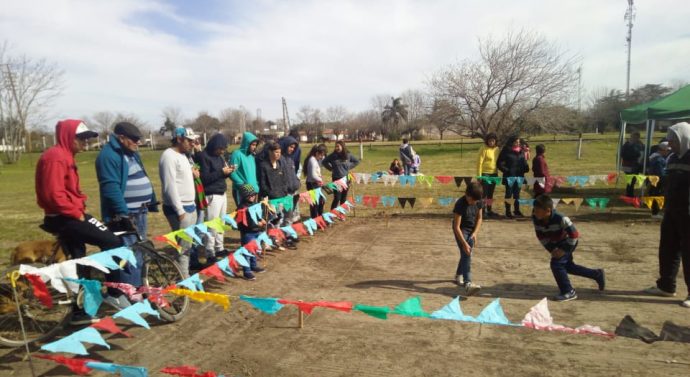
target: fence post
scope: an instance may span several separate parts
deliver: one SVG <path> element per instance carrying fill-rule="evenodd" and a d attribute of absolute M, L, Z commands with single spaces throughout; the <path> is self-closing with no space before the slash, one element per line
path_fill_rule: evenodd
<path fill-rule="evenodd" d="M 577 154 L 577 160 L 580 160 L 581 158 L 581 153 L 583 138 L 582 133 L 579 133 L 578 141 Z"/>

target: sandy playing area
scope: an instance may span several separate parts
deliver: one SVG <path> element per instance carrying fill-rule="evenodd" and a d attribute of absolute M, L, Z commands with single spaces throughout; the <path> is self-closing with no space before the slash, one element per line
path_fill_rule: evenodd
<path fill-rule="evenodd" d="M 345 313 L 319 308 L 305 320 L 305 328 L 297 329 L 297 309 L 288 305 L 275 316 L 266 315 L 235 299 L 229 312 L 210 304 L 193 303 L 190 313 L 179 323 L 153 326 L 151 330 L 125 326 L 135 338 L 104 335 L 113 348 L 90 347 L 91 357 L 121 364 L 146 366 L 154 377 L 162 367 L 187 364 L 231 376 L 538 376 L 690 376 L 690 344 L 659 342 L 649 345 L 637 340 L 619 337 L 611 340 L 596 336 L 542 332 L 528 329 L 406 317 L 391 315 L 388 320 L 379 320 L 359 312 Z M 210 283 L 207 290 L 235 295 L 243 294 L 305 300 L 345 300 L 368 305 L 395 305 L 410 297 L 420 295 L 427 313 L 441 308 L 461 291 L 452 283 L 458 258 L 448 215 L 421 215 L 389 218 L 353 218 L 300 243 L 300 250 L 279 252 L 264 259 L 268 273 L 259 275 L 254 283 L 231 278 L 225 284 Z M 575 215 L 574 220 L 582 236 L 575 260 L 588 267 L 605 267 L 608 279 L 607 292 L 599 293 L 593 281 L 572 277 L 580 299 L 565 303 L 549 302 L 555 322 L 573 327 L 590 323 L 612 332 L 624 315 L 629 314 L 640 324 L 658 332 L 666 319 L 690 327 L 690 310 L 678 306 L 679 300 L 641 295 L 640 290 L 653 284 L 657 274 L 658 222 L 632 222 Z M 484 286 L 479 295 L 462 301 L 464 313 L 474 315 L 498 296 L 510 321 L 519 322 L 527 311 L 542 298 L 556 293 L 556 286 L 548 265 L 548 255 L 536 240 L 530 221 L 486 221 L 473 260 L 473 281 Z M 22 350 L 0 349 L 0 375 L 29 376 L 28 364 L 21 362 Z M 68 370 L 44 360 L 35 360 L 37 370 L 47 376 L 73 375 Z M 687 293 L 679 277 L 679 296 Z"/>

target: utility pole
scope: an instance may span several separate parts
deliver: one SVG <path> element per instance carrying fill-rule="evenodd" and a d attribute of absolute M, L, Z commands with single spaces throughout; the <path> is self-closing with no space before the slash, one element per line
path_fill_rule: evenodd
<path fill-rule="evenodd" d="M 582 65 L 580 65 L 577 71 L 578 75 L 578 112 L 581 112 L 581 97 L 582 89 L 581 91 L 582 85 L 581 86 L 582 80 Z"/>
<path fill-rule="evenodd" d="M 629 98 L 630 86 L 630 78 L 631 56 L 632 30 L 633 26 L 633 21 L 635 17 L 635 10 L 633 4 L 633 0 L 628 0 L 628 7 L 625 14 L 624 18 L 627 23 L 627 27 L 628 29 L 626 38 L 627 50 L 627 62 L 626 85 L 626 99 Z"/>
<path fill-rule="evenodd" d="M 291 128 L 288 109 L 287 106 L 286 100 L 283 96 L 282 99 L 282 105 L 283 117 L 284 131 L 284 135 L 288 135 L 289 133 L 289 129 Z"/>

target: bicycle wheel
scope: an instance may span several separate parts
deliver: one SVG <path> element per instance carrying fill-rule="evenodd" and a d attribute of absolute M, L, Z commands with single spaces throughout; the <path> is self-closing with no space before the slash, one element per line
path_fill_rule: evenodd
<path fill-rule="evenodd" d="M 16 283 L 16 288 L 20 311 L 26 333 L 26 342 L 22 334 L 17 308 L 10 279 L 8 274 L 18 270 L 18 266 L 14 266 L 2 272 L 0 279 L 0 344 L 9 347 L 18 347 L 27 343 L 31 343 L 49 338 L 61 329 L 71 317 L 72 309 L 72 302 L 67 294 L 58 292 L 48 284 L 48 290 L 52 297 L 53 304 L 52 308 L 45 307 L 34 295 L 32 286 L 28 279 L 20 275 Z M 43 267 L 43 265 L 33 264 L 34 267 Z"/>
<path fill-rule="evenodd" d="M 144 270 L 143 282 L 145 286 L 160 288 L 164 288 L 174 284 L 184 279 L 182 272 L 178 264 L 169 256 L 157 252 L 147 251 L 145 255 L 146 264 Z M 162 319 L 168 322 L 173 322 L 179 320 L 185 316 L 189 306 L 189 298 L 185 296 L 179 296 L 171 294 L 166 294 L 162 296 L 171 304 L 165 307 L 156 306 L 156 309 L 159 313 Z"/>

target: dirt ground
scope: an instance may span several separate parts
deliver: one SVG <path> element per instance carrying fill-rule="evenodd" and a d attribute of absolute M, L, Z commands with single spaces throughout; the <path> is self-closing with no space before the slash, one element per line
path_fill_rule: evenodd
<path fill-rule="evenodd" d="M 287 306 L 275 316 L 264 314 L 236 299 L 227 313 L 215 305 L 194 303 L 189 314 L 179 323 L 157 325 L 148 330 L 138 327 L 126 327 L 135 337 L 104 336 L 113 348 L 90 347 L 91 357 L 121 364 L 146 366 L 154 377 L 162 367 L 187 364 L 231 376 L 553 376 L 686 376 L 690 375 L 690 344 L 659 342 L 649 345 L 640 341 L 619 337 L 611 340 L 596 336 L 542 332 L 520 328 L 394 316 L 382 321 L 359 312 L 345 313 L 319 308 L 305 319 L 304 329 L 297 329 L 297 308 Z M 427 313 L 439 309 L 460 293 L 452 281 L 459 256 L 450 229 L 449 216 L 417 216 L 352 219 L 302 242 L 298 251 L 284 251 L 263 259 L 268 271 L 252 283 L 232 278 L 225 283 L 210 284 L 208 290 L 235 295 L 243 294 L 305 300 L 345 300 L 363 304 L 394 306 L 412 296 L 420 295 Z M 582 235 L 575 261 L 587 266 L 607 269 L 607 292 L 600 293 L 592 281 L 576 277 L 572 278 L 580 299 L 565 303 L 549 303 L 555 322 L 573 327 L 590 323 L 612 332 L 625 314 L 658 333 L 665 320 L 690 327 L 690 311 L 679 306 L 679 300 L 644 296 L 640 290 L 653 284 L 657 273 L 658 222 L 593 221 L 585 216 L 573 218 Z M 473 315 L 498 296 L 510 321 L 519 322 L 527 311 L 542 298 L 556 293 L 556 286 L 548 266 L 548 256 L 536 240 L 529 220 L 517 221 L 485 221 L 473 261 L 473 280 L 483 286 L 479 295 L 462 301 L 463 312 Z M 0 349 L 0 370 L 3 375 L 30 376 L 27 363 L 21 362 L 22 350 Z M 45 376 L 73 375 L 66 369 L 42 360 L 36 360 L 37 370 Z M 687 294 L 679 277 L 679 296 Z"/>

